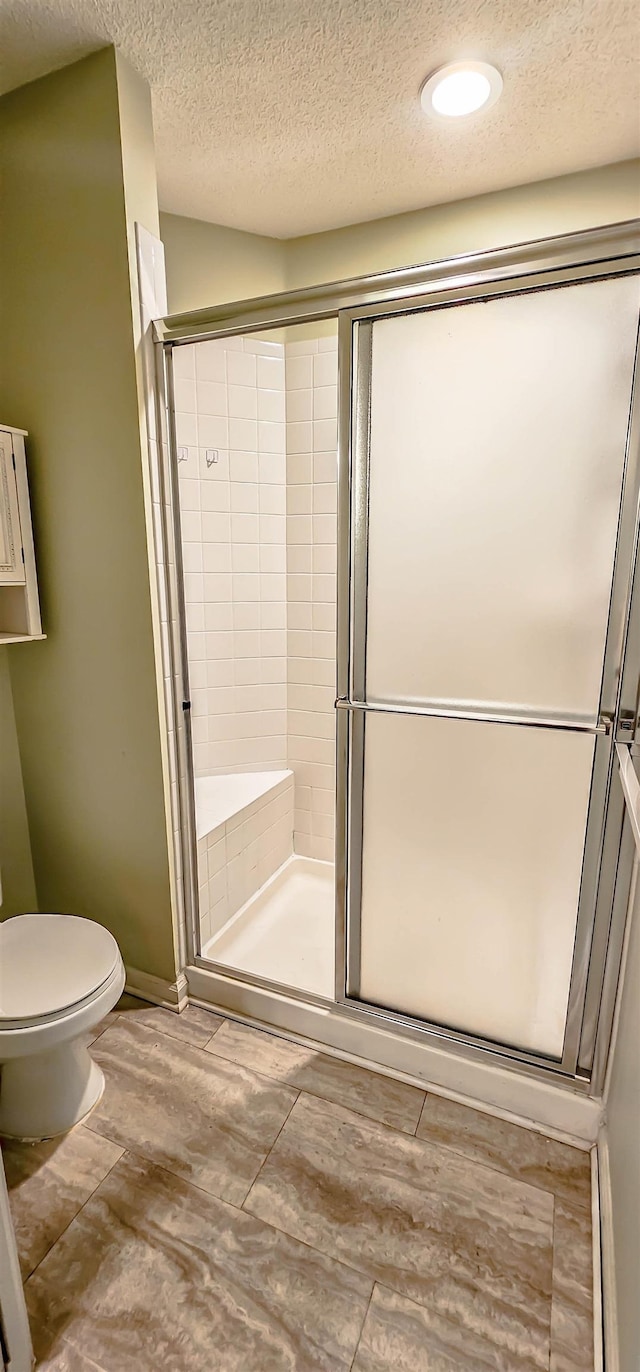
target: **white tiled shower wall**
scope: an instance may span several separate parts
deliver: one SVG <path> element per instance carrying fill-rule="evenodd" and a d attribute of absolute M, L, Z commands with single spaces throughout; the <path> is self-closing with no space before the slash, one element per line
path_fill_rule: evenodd
<path fill-rule="evenodd" d="M 293 778 L 288 774 L 278 781 L 256 800 L 238 810 L 236 814 L 198 839 L 198 875 L 201 946 L 202 948 L 243 905 L 290 857 L 292 848 L 294 789 Z"/>
<path fill-rule="evenodd" d="M 177 441 L 187 455 L 179 465 L 195 775 L 289 767 L 295 774 L 294 851 L 307 856 L 333 860 L 335 765 L 335 673 L 337 436 L 337 335 L 278 343 L 249 338 L 207 342 L 174 350 Z M 207 465 L 207 448 L 218 452 L 218 461 Z"/>
<path fill-rule="evenodd" d="M 284 344 L 236 337 L 175 349 L 174 365 L 177 443 L 182 455 L 179 473 L 195 775 L 285 767 L 287 758 L 285 400 Z"/>
<path fill-rule="evenodd" d="M 288 762 L 295 775 L 294 851 L 311 857 L 334 860 L 336 618 L 337 462 L 337 336 L 286 342 L 287 564 L 287 668 Z"/>

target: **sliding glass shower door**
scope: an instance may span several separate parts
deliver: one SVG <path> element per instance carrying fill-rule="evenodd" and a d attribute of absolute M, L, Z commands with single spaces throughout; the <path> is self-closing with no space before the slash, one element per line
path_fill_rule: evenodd
<path fill-rule="evenodd" d="M 343 453 L 342 666 L 338 701 L 346 801 L 341 895 L 346 913 L 343 998 L 530 1056 L 574 1071 L 598 889 L 610 764 L 619 710 L 618 686 L 638 476 L 627 445 L 640 305 L 639 276 L 630 274 L 523 289 L 522 283 L 458 293 L 455 302 L 409 302 L 345 313 L 342 336 L 352 360 L 349 442 Z"/>

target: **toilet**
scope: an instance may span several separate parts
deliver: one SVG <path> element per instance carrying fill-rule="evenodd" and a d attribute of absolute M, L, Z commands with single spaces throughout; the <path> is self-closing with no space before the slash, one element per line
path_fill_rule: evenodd
<path fill-rule="evenodd" d="M 56 1137 L 84 1119 L 99 1100 L 105 1087 L 102 1069 L 92 1060 L 86 1045 L 90 1033 L 118 1001 L 125 985 L 125 970 L 116 940 L 105 928 L 93 921 L 71 915 L 27 912 L 0 923 L 0 1136 L 28 1141 Z"/>

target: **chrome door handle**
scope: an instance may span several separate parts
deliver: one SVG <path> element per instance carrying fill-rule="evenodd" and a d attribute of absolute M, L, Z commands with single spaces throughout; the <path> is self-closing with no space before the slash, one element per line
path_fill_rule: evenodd
<path fill-rule="evenodd" d="M 474 709 L 461 709 L 448 702 L 427 702 L 419 705 L 373 701 L 350 700 L 345 697 L 338 697 L 335 701 L 335 709 L 356 712 L 401 715 L 515 725 L 521 727 L 532 727 L 584 733 L 594 735 L 608 735 L 612 728 L 612 717 L 605 714 L 600 715 L 597 723 L 562 717 L 508 714 Z"/>

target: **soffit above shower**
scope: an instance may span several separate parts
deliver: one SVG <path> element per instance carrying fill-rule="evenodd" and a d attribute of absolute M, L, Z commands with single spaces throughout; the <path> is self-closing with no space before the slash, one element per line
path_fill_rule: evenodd
<path fill-rule="evenodd" d="M 478 5 L 475 0 L 403 0 L 216 0 L 184 0 L 180 5 L 158 0 L 14 0 L 3 22 L 3 89 L 16 87 L 112 41 L 152 85 L 161 207 L 167 211 L 276 237 L 289 237 L 329 229 L 576 171 L 635 156 L 640 149 L 640 129 L 637 69 L 638 24 L 634 0 L 515 0 Z M 495 62 L 504 76 L 504 95 L 487 113 L 444 125 L 424 117 L 417 95 L 426 74 L 451 59 L 471 56 Z"/>

